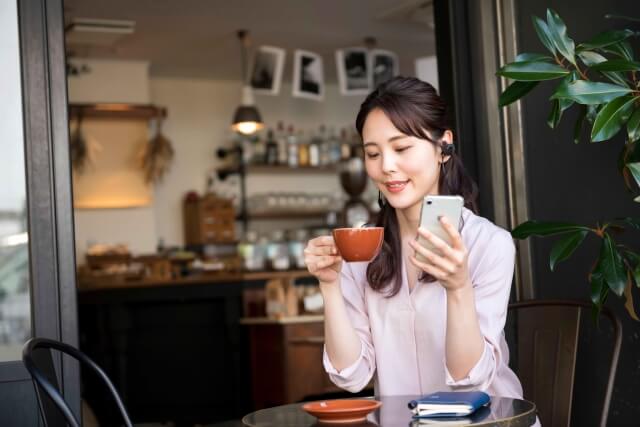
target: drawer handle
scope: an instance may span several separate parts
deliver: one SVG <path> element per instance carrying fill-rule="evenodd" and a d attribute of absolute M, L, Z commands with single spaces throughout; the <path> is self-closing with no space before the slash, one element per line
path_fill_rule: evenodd
<path fill-rule="evenodd" d="M 289 343 L 296 344 L 323 344 L 325 340 L 323 336 L 310 336 L 312 337 L 307 337 L 293 338 L 289 339 Z"/>

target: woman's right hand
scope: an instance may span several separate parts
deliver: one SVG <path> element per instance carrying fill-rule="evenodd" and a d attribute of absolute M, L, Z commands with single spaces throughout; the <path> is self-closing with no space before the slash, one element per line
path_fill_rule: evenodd
<path fill-rule="evenodd" d="M 333 283 L 337 282 L 340 274 L 342 263 L 342 259 L 338 252 L 336 245 L 332 236 L 320 236 L 310 240 L 304 250 L 304 260 L 308 270 L 311 274 L 317 278 L 320 284 Z"/>

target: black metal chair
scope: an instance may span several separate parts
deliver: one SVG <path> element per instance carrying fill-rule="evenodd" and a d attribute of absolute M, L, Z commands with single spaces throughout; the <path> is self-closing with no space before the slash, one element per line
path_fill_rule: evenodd
<path fill-rule="evenodd" d="M 515 326 L 514 334 L 516 362 L 515 368 L 523 387 L 524 397 L 536 403 L 540 420 L 544 427 L 566 426 L 570 425 L 575 375 L 575 371 L 582 310 L 591 311 L 591 303 L 585 301 L 563 300 L 531 300 L 509 304 L 509 318 L 516 323 L 507 326 Z M 603 307 L 601 314 L 610 321 L 613 334 L 610 363 L 599 423 L 600 427 L 606 427 L 609 408 L 622 340 L 622 326 L 620 321 L 610 309 Z"/>
<path fill-rule="evenodd" d="M 132 427 L 130 419 L 118 393 L 112 383 L 102 369 L 83 353 L 70 345 L 44 338 L 33 338 L 26 342 L 23 348 L 23 363 L 34 381 L 38 403 L 45 427 L 54 427 L 70 425 L 74 427 L 80 427 L 81 423 L 76 418 L 60 393 L 58 383 L 53 366 L 52 349 L 59 351 L 72 357 L 96 374 L 106 385 L 122 417 L 125 426 Z"/>

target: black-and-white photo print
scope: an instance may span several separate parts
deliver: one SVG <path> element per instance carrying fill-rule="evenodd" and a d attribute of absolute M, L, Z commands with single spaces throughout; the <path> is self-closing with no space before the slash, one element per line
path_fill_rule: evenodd
<path fill-rule="evenodd" d="M 369 67 L 368 51 L 364 48 L 348 48 L 336 51 L 336 59 L 338 78 L 340 86 L 340 90 L 343 95 L 356 95 L 367 94 L 370 92 L 372 85 Z"/>
<path fill-rule="evenodd" d="M 292 96 L 318 100 L 324 99 L 324 78 L 323 61 L 321 56 L 315 53 L 303 50 L 296 50 L 294 54 L 294 66 L 293 85 Z"/>
<path fill-rule="evenodd" d="M 254 92 L 275 95 L 279 94 L 285 55 L 285 50 L 280 48 L 269 46 L 261 46 L 255 53 L 250 82 Z"/>
<path fill-rule="evenodd" d="M 375 49 L 370 52 L 373 88 L 399 74 L 398 58 L 396 54 L 387 50 Z"/>

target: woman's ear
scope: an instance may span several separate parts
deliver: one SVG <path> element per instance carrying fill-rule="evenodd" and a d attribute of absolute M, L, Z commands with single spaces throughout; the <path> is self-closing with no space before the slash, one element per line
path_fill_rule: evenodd
<path fill-rule="evenodd" d="M 446 163 L 448 161 L 455 150 L 453 144 L 453 134 L 451 130 L 446 130 L 443 135 L 441 139 L 441 144 L 442 163 Z M 447 147 L 445 146 L 450 146 L 451 148 L 447 150 L 443 150 L 443 147 Z"/>

